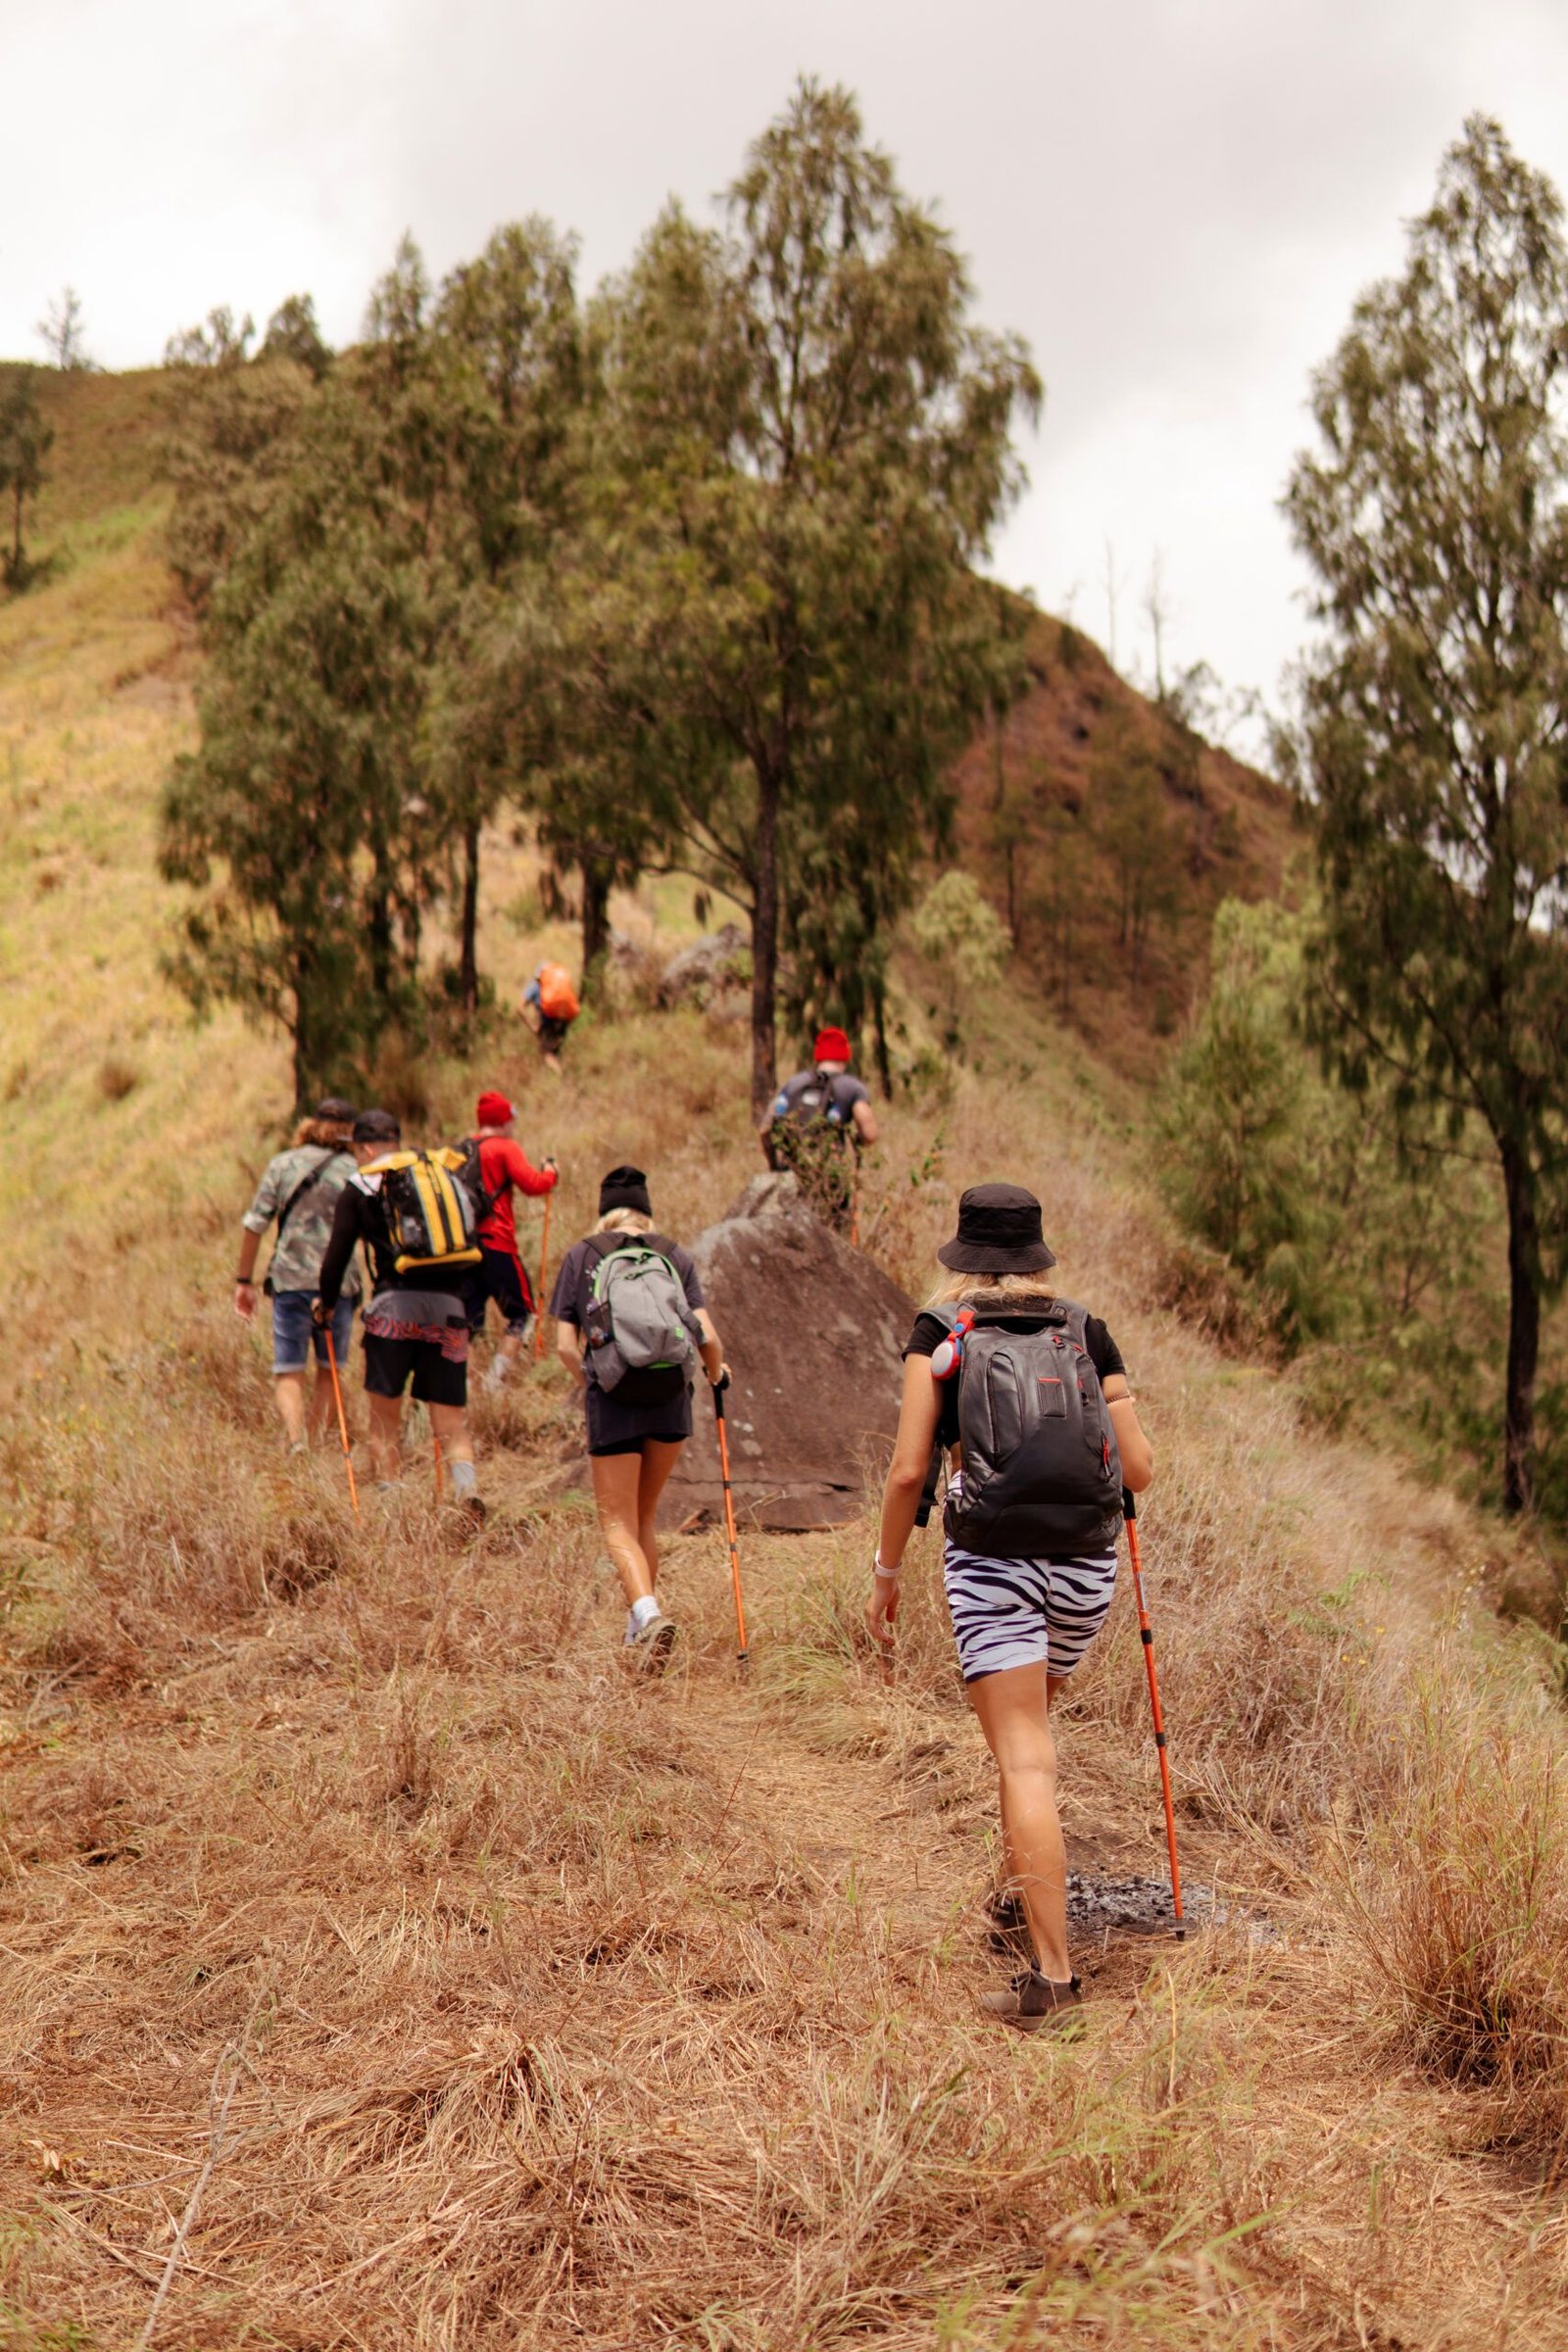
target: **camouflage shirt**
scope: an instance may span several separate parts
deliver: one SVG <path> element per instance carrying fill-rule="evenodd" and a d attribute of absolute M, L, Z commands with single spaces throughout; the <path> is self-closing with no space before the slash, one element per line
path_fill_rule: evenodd
<path fill-rule="evenodd" d="M 275 1245 L 268 1272 L 274 1291 L 317 1292 L 320 1267 L 331 1231 L 337 1198 L 357 1166 L 348 1150 L 330 1152 L 324 1147 L 304 1145 L 279 1152 L 269 1164 L 242 1223 L 251 1232 L 262 1235 L 297 1194 Z M 358 1271 L 351 1266 L 344 1288 L 345 1295 L 359 1296 Z"/>

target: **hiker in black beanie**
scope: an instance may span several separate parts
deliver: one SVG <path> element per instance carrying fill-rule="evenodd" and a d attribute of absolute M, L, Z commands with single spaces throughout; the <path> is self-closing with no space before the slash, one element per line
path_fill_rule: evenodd
<path fill-rule="evenodd" d="M 655 1592 L 658 1568 L 656 1509 L 683 1444 L 692 1432 L 692 1383 L 699 1358 L 710 1383 L 724 1370 L 720 1344 L 704 1306 L 696 1266 L 685 1249 L 655 1232 L 647 1177 L 639 1168 L 621 1164 L 601 1181 L 598 1224 L 562 1260 L 551 1300 L 560 1356 L 583 1384 L 589 1456 L 601 1530 L 629 1605 L 624 1646 L 638 1668 L 657 1672 L 666 1661 L 677 1628 L 661 1610 Z"/>

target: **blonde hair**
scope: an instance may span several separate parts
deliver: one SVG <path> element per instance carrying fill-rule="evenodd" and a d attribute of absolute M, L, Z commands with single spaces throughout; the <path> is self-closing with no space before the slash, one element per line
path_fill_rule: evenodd
<path fill-rule="evenodd" d="M 592 1231 L 639 1234 L 652 1232 L 655 1220 L 649 1215 L 624 1206 L 610 1209 L 599 1218 Z"/>
<path fill-rule="evenodd" d="M 1004 1301 L 1009 1303 L 1053 1299 L 1057 1294 L 1044 1271 L 992 1273 L 944 1271 L 925 1302 L 928 1308 L 969 1304 L 993 1306 Z"/>
<path fill-rule="evenodd" d="M 352 1131 L 352 1122 L 324 1120 L 314 1117 L 305 1117 L 298 1122 L 293 1139 L 293 1149 L 307 1146 L 323 1149 L 330 1147 L 346 1148 Z"/>

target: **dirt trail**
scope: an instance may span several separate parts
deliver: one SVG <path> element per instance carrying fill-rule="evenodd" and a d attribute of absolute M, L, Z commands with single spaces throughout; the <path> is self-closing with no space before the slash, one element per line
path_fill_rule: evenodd
<path fill-rule="evenodd" d="M 731 1817 L 780 1852 L 819 1901 L 855 1904 L 863 1916 L 880 1923 L 891 1953 L 916 1964 L 939 1952 L 970 1992 L 996 1984 L 1015 1961 L 991 1946 L 981 1905 L 993 1882 L 997 1820 L 994 1786 L 978 1729 L 967 1723 L 885 1752 L 825 1753 L 795 1733 L 775 1701 L 706 1677 L 694 1677 L 680 1700 L 684 1724 L 729 1794 Z M 1127 1992 L 1143 1980 L 1161 1948 L 1161 1940 L 1135 1933 L 1074 1936 L 1074 1961 L 1090 1988 L 1098 1994 Z M 1091 1823 L 1085 1836 L 1070 1826 L 1081 1805 L 1067 1802 L 1069 1867 L 1092 1872 L 1106 1856 Z"/>

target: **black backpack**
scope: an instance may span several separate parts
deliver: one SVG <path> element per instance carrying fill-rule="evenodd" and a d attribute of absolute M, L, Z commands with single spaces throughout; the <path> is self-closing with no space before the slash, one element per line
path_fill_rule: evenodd
<path fill-rule="evenodd" d="M 462 1156 L 462 1165 L 454 1171 L 457 1180 L 466 1190 L 473 1207 L 475 1232 L 495 1207 L 506 1188 L 506 1183 L 493 1190 L 486 1186 L 482 1177 L 480 1156 L 481 1139 L 470 1136 L 454 1148 Z"/>
<path fill-rule="evenodd" d="M 781 1089 L 772 1105 L 772 1123 L 776 1126 L 808 1127 L 822 1121 L 840 1133 L 849 1127 L 850 1118 L 838 1091 L 841 1083 L 839 1077 L 827 1077 L 813 1070 L 791 1078 Z"/>
<path fill-rule="evenodd" d="M 964 1339 L 957 1396 L 963 1477 L 944 1505 L 944 1528 L 959 1548 L 1004 1558 L 1069 1556 L 1114 1548 L 1121 1520 L 1121 1464 L 1108 1409 L 1086 1340 L 1087 1311 L 1072 1301 L 1057 1299 L 1041 1304 L 1042 1329 L 1030 1335 L 977 1319 Z M 945 1323 L 956 1327 L 956 1311 L 939 1310 Z"/>

